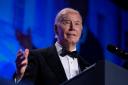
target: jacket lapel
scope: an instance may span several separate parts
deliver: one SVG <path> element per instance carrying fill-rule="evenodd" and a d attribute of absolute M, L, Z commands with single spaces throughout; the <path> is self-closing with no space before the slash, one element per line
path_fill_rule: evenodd
<path fill-rule="evenodd" d="M 45 57 L 47 63 L 50 67 L 51 69 L 55 74 L 59 82 L 61 83 L 66 80 L 67 80 L 66 73 L 65 75 L 64 69 L 61 62 L 57 53 L 57 51 L 55 47 L 56 46 L 52 46 L 52 47 L 47 49 L 47 53 L 48 51 L 47 56 L 48 57 Z"/>
<path fill-rule="evenodd" d="M 81 56 L 78 56 L 78 62 L 80 70 L 80 72 L 84 70 L 85 69 L 87 69 L 85 68 L 91 65 L 86 61 L 85 62 L 85 58 L 84 60 Z"/>
<path fill-rule="evenodd" d="M 47 54 L 46 52 L 47 56 L 45 58 L 47 63 L 50 67 L 51 69 L 55 74 L 59 82 L 59 83 L 63 83 L 62 82 L 67 80 L 67 78 L 63 67 L 61 62 L 57 53 L 56 47 L 54 46 L 51 47 L 46 50 Z M 80 70 L 81 71 L 83 71 L 86 67 L 90 65 L 90 64 L 85 61 L 81 56 L 78 56 L 78 62 Z"/>

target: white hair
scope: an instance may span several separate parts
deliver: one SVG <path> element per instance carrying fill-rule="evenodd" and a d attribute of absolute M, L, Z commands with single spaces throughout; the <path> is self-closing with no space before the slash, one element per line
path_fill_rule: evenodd
<path fill-rule="evenodd" d="M 54 25 L 55 24 L 57 24 L 60 20 L 60 18 L 64 15 L 68 13 L 76 13 L 80 15 L 82 21 L 82 18 L 80 14 L 77 10 L 70 8 L 66 8 L 62 9 L 56 16 Z"/>

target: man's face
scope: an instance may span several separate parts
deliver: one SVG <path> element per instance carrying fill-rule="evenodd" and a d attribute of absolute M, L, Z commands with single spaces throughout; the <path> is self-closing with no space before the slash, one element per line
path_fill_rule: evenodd
<path fill-rule="evenodd" d="M 82 29 L 82 21 L 80 15 L 77 13 L 70 13 L 72 12 L 68 13 L 64 15 L 60 18 L 60 22 L 56 25 L 56 30 L 59 42 L 62 43 L 76 44 L 78 42 L 81 35 Z"/>

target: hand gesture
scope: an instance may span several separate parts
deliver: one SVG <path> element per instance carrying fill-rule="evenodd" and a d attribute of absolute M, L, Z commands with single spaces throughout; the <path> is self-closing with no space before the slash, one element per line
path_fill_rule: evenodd
<path fill-rule="evenodd" d="M 22 78 L 26 69 L 28 62 L 29 49 L 25 49 L 25 51 L 23 51 L 20 49 L 17 54 L 16 63 L 16 74 L 17 78 Z"/>

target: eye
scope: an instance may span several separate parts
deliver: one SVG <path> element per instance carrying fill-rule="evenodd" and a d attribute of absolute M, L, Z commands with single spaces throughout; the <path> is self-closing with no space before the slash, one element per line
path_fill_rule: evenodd
<path fill-rule="evenodd" d="M 76 22 L 75 25 L 79 25 L 81 24 Z"/>
<path fill-rule="evenodd" d="M 68 20 L 66 20 L 62 22 L 65 26 L 66 25 L 70 24 L 70 21 Z"/>
<path fill-rule="evenodd" d="M 75 22 L 75 25 L 81 25 L 81 23 L 79 22 Z"/>

